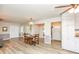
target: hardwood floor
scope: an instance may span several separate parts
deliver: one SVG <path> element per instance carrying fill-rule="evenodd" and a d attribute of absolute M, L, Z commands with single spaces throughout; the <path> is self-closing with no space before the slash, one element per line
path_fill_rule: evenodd
<path fill-rule="evenodd" d="M 52 40 L 51 42 L 53 43 L 51 43 L 53 48 L 56 48 L 61 49 L 61 41 L 57 40 Z"/>
<path fill-rule="evenodd" d="M 53 45 L 48 45 L 40 42 L 40 44 L 35 46 L 30 45 L 26 44 L 21 40 L 17 39 L 12 39 L 8 41 L 5 41 L 4 47 L 2 48 L 0 48 L 0 54 L 75 54 L 75 53 L 61 49 L 62 48 L 55 48 L 51 46 Z"/>

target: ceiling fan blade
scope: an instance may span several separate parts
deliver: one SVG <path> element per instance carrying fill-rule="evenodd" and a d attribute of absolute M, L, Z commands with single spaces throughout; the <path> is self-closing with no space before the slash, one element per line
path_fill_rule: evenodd
<path fill-rule="evenodd" d="M 66 7 L 70 7 L 72 5 L 65 5 L 63 6 L 57 6 L 54 8 L 61 8 Z"/>
<path fill-rule="evenodd" d="M 59 14 L 61 15 L 65 13 L 66 12 L 72 8 L 69 8 L 67 9 L 61 13 Z"/>

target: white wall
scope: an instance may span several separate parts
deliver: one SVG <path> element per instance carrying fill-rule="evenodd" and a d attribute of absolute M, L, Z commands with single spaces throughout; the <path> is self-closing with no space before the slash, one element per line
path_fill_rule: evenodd
<path fill-rule="evenodd" d="M 24 26 L 24 32 L 27 33 L 31 33 L 30 28 L 30 26 L 26 24 Z"/>
<path fill-rule="evenodd" d="M 75 14 L 75 29 L 79 29 L 79 13 L 77 14 Z M 76 50 L 75 48 L 76 52 L 78 52 L 79 54 L 79 37 L 75 37 L 75 41 L 76 45 L 75 43 Z M 78 32 L 79 34 L 79 31 L 75 31 Z"/>
<path fill-rule="evenodd" d="M 77 14 L 75 14 L 75 28 L 78 29 L 79 29 L 79 13 Z"/>
<path fill-rule="evenodd" d="M 44 31 L 44 26 L 39 26 L 35 24 L 36 25 L 33 25 L 32 29 L 32 33 L 35 34 L 39 34 L 40 39 L 41 38 L 45 38 L 43 37 Z"/>
<path fill-rule="evenodd" d="M 20 31 L 20 25 L 18 24 L 10 24 L 10 38 L 14 38 L 19 37 Z"/>
<path fill-rule="evenodd" d="M 9 23 L 1 22 L 0 23 L 0 34 L 9 34 L 10 28 L 10 24 Z M 8 29 L 8 31 L 7 32 L 3 32 L 2 30 L 2 27 L 7 27 Z"/>
<path fill-rule="evenodd" d="M 75 29 L 79 29 L 79 14 L 66 14 L 62 16 L 62 48 L 65 49 L 72 51 L 77 52 L 79 53 L 79 37 L 75 37 Z"/>
<path fill-rule="evenodd" d="M 38 29 L 38 33 L 39 31 L 40 38 L 44 38 L 44 26 L 40 26 Z"/>
<path fill-rule="evenodd" d="M 20 37 L 23 37 L 24 29 L 24 27 L 21 23 L 20 30 Z"/>
<path fill-rule="evenodd" d="M 54 18 L 44 19 L 35 21 L 34 23 L 37 24 L 44 24 L 46 22 L 52 22 L 61 21 L 60 17 L 56 17 Z"/>
<path fill-rule="evenodd" d="M 20 24 L 12 23 L 4 22 L 0 22 L 0 34 L 9 34 L 10 35 L 10 39 L 11 38 L 19 37 L 20 29 Z M 2 30 L 2 26 L 3 28 L 4 26 L 8 28 L 8 31 L 7 32 L 3 32 Z"/>
<path fill-rule="evenodd" d="M 64 14 L 62 17 L 62 48 L 68 50 L 72 51 L 77 52 L 79 53 L 79 39 L 75 37 L 75 27 L 76 29 L 75 24 L 75 19 L 74 14 Z"/>
<path fill-rule="evenodd" d="M 44 27 L 44 42 L 48 44 L 51 44 L 51 22 L 45 22 Z"/>

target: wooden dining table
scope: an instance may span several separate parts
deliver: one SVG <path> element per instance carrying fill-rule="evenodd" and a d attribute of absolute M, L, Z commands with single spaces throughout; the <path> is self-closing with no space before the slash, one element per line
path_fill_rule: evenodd
<path fill-rule="evenodd" d="M 24 42 L 28 44 L 32 45 L 32 42 L 34 37 L 29 35 L 30 36 L 24 36 Z"/>
<path fill-rule="evenodd" d="M 27 43 L 31 45 L 32 45 L 33 37 L 34 36 L 30 36 L 28 37 L 27 38 Z"/>
<path fill-rule="evenodd" d="M 26 35 L 25 33 L 24 38 L 24 42 L 28 44 L 33 45 L 39 44 L 39 40 L 35 40 L 38 39 L 36 37 L 38 36 L 32 35 Z"/>

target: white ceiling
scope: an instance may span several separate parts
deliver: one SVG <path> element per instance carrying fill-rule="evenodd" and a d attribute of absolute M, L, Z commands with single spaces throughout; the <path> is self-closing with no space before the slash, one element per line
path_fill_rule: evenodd
<path fill-rule="evenodd" d="M 0 5 L 0 17 L 4 19 L 4 21 L 13 22 L 26 23 L 24 22 L 30 21 L 31 16 L 33 19 L 34 20 L 44 19 L 51 18 L 58 16 L 60 12 L 61 13 L 63 10 L 63 8 L 60 9 L 56 9 L 53 7 L 58 6 L 60 5 L 55 5 L 51 4 L 53 5 L 45 4 L 2 4 L 4 5 Z"/>

